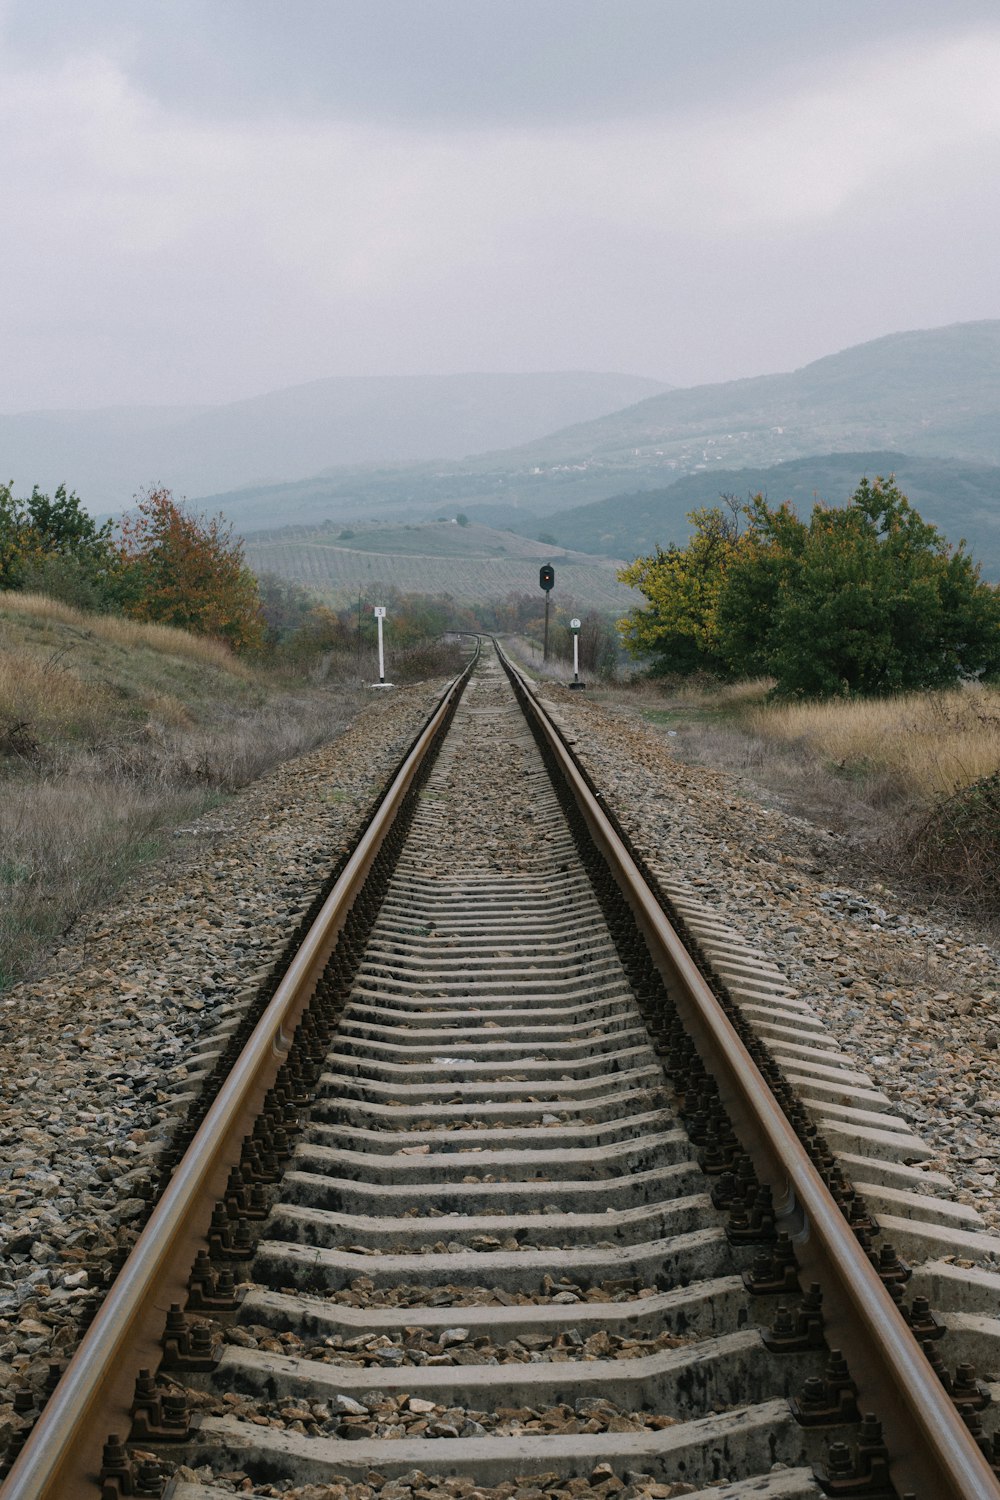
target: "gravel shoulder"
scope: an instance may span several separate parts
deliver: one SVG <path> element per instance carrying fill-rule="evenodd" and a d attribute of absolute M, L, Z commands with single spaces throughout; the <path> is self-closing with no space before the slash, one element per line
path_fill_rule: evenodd
<path fill-rule="evenodd" d="M 676 875 L 782 969 L 848 1052 L 875 1075 L 897 1110 L 935 1150 L 925 1167 L 947 1173 L 956 1185 L 955 1199 L 976 1208 L 988 1225 L 1000 1234 L 1000 951 L 963 922 L 940 923 L 909 910 L 905 896 L 882 882 L 862 883 L 853 869 L 846 840 L 804 819 L 760 804 L 742 778 L 677 760 L 668 736 L 630 710 L 602 706 L 581 695 L 545 683 L 540 692 L 576 736 L 575 749 L 642 855 L 659 866 L 676 860 Z"/>
<path fill-rule="evenodd" d="M 175 857 L 148 869 L 113 905 L 80 919 L 41 976 L 0 995 L 0 1390 L 43 1380 L 48 1364 L 74 1346 L 81 1309 L 118 1248 L 130 1245 L 145 1207 L 137 1192 L 182 1117 L 199 1050 L 256 995 L 257 986 L 343 850 L 350 845 L 374 799 L 425 719 L 445 683 L 433 682 L 373 696 L 352 724 L 330 744 L 282 765 L 177 833 Z M 0 1397 L 0 1448 L 10 1413 Z"/>

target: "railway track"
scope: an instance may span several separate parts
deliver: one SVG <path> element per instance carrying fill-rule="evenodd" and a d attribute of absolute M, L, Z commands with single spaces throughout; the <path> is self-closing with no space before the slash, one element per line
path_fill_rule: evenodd
<path fill-rule="evenodd" d="M 996 1276 L 926 1269 L 914 1279 L 841 1169 L 850 1156 L 897 1211 L 908 1192 L 904 1145 L 880 1167 L 874 1129 L 857 1120 L 832 1150 L 760 1042 L 797 1027 L 798 1092 L 818 1094 L 831 1126 L 876 1097 L 850 1070 L 819 1061 L 819 1038 L 761 964 L 675 892 L 678 918 L 695 938 L 695 956 L 684 947 L 624 841 L 530 693 L 489 646 L 442 702 L 221 1089 L 79 1353 L 9 1469 L 2 1500 L 297 1494 L 316 1500 L 444 1500 L 492 1491 L 515 1500 L 702 1494 L 805 1500 L 825 1494 L 946 1500 L 1000 1497 L 990 1391 L 964 1364 L 967 1350 L 996 1354 Z M 721 992 L 743 990 L 747 1020 Z M 897 1245 L 918 1244 L 902 1219 Z"/>

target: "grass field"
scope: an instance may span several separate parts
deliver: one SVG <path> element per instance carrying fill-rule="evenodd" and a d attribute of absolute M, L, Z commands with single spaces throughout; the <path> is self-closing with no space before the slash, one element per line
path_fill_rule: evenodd
<path fill-rule="evenodd" d="M 79 913 L 107 897 L 137 865 L 161 852 L 169 840 L 169 830 L 230 789 L 240 786 L 284 759 L 332 737 L 354 713 L 359 691 L 353 684 L 324 688 L 278 680 L 239 661 L 225 647 L 182 631 L 87 614 L 39 597 L 4 591 L 0 595 L 0 990 L 32 968 L 54 938 L 67 929 Z"/>
<path fill-rule="evenodd" d="M 258 535 L 246 543 L 247 560 L 254 569 L 296 581 L 339 608 L 357 598 L 359 588 L 370 594 L 379 584 L 406 593 L 452 596 L 459 603 L 483 602 L 538 590 L 538 568 L 542 562 L 552 562 L 556 570 L 555 602 L 606 612 L 624 613 L 640 599 L 636 592 L 617 582 L 615 561 L 573 552 L 475 524 L 463 527 L 446 522 L 359 530 L 344 538 L 335 528 L 304 535 Z"/>
<path fill-rule="evenodd" d="M 856 778 L 871 773 L 891 775 L 906 798 L 924 798 L 950 794 L 1000 769 L 1000 689 L 971 685 L 949 691 L 905 694 L 885 699 L 831 701 L 819 703 L 758 705 L 746 710 L 743 721 L 749 731 L 786 745 L 802 747 L 837 771 Z"/>

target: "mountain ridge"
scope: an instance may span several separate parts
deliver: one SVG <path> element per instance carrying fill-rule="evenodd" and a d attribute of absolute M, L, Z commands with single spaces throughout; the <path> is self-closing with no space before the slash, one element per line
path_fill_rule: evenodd
<path fill-rule="evenodd" d="M 573 371 L 517 375 L 480 373 L 445 376 L 326 377 L 216 406 L 124 407 L 0 415 L 0 471 L 23 491 L 36 483 L 49 491 L 62 481 L 78 492 L 91 510 L 113 511 L 129 504 L 136 491 L 150 484 L 163 484 L 179 495 L 269 482 L 355 464 L 450 461 L 489 447 L 502 448 L 552 430 L 553 426 L 618 409 L 642 395 L 664 389 L 664 382 L 626 374 Z"/>
<path fill-rule="evenodd" d="M 286 484 L 202 496 L 203 506 L 226 509 L 237 525 L 256 528 L 336 517 L 343 520 L 373 514 L 414 518 L 487 505 L 499 521 L 504 505 L 544 517 L 635 490 L 661 489 L 686 474 L 751 467 L 764 468 L 811 455 L 888 451 L 990 466 L 1000 464 L 1000 320 L 982 320 L 929 330 L 908 330 L 832 353 L 793 371 L 704 386 L 671 389 L 586 423 L 577 423 L 517 447 L 482 453 L 462 462 L 334 469 Z"/>
<path fill-rule="evenodd" d="M 1000 579 L 1000 466 L 976 465 L 953 459 L 942 460 L 889 451 L 806 456 L 764 469 L 713 470 L 677 478 L 663 489 L 621 494 L 550 515 L 540 522 L 560 543 L 571 535 L 573 548 L 599 556 L 633 556 L 651 553 L 657 546 L 684 545 L 691 528 L 686 515 L 696 508 L 717 505 L 725 493 L 742 501 L 761 491 L 773 506 L 790 500 L 801 516 L 807 516 L 816 502 L 842 507 L 863 477 L 893 476 L 916 510 L 954 545 L 963 538 L 988 577 Z"/>
<path fill-rule="evenodd" d="M 912 406 L 918 400 L 955 413 L 953 421 L 961 429 L 960 414 L 978 410 L 988 428 L 984 453 L 956 455 L 1000 463 L 1000 320 L 979 320 L 923 330 L 906 330 L 839 350 L 791 371 L 691 387 L 678 387 L 653 395 L 622 411 L 571 426 L 503 453 L 507 464 L 545 459 L 608 455 L 630 448 L 710 433 L 720 420 L 720 409 L 733 417 L 755 418 L 757 425 L 785 439 L 790 415 L 778 422 L 779 411 L 754 408 L 754 397 L 791 400 L 791 411 L 814 412 L 817 398 L 838 391 L 847 397 L 851 410 L 872 420 L 872 397 L 877 396 L 875 423 L 909 423 L 922 452 L 949 452 L 934 446 L 948 430 L 939 418 L 919 417 L 914 430 Z M 894 442 L 852 444 L 853 448 L 897 448 L 914 451 L 911 445 Z M 500 454 L 480 454 L 480 461 L 487 465 Z M 889 353 L 904 353 L 904 359 L 885 359 Z M 887 392 L 884 382 L 891 374 L 894 383 Z M 676 432 L 686 422 L 689 432 Z M 664 426 L 672 418 L 673 429 Z"/>

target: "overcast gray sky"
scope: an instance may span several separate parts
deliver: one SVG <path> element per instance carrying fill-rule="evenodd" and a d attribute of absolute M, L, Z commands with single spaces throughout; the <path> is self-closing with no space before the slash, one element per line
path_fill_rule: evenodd
<path fill-rule="evenodd" d="M 890 331 L 999 315 L 1000 7 L 986 0 L 440 0 L 0 0 L 0 412 L 52 406 L 225 401 L 328 375 L 579 369 L 634 371 L 687 384 L 783 369 Z"/>

